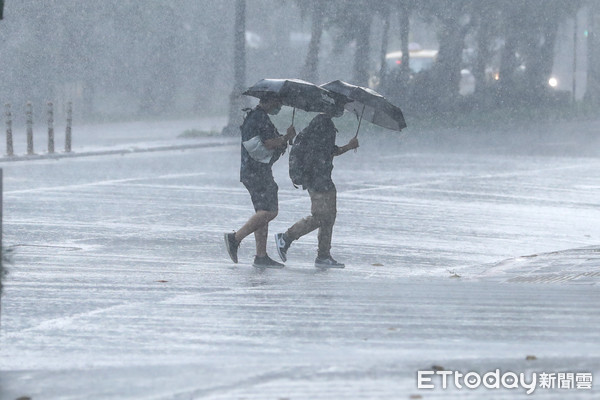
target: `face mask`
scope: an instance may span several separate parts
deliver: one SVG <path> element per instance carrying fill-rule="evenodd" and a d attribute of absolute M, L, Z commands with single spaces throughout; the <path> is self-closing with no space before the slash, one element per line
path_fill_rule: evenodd
<path fill-rule="evenodd" d="M 336 108 L 332 110 L 331 110 L 325 113 L 328 115 L 332 118 L 337 118 L 342 116 L 344 112 L 344 109 L 342 108 Z"/>
<path fill-rule="evenodd" d="M 268 111 L 268 114 L 273 115 L 277 115 L 280 111 L 282 107 L 280 104 L 277 108 L 272 108 L 272 109 Z"/>

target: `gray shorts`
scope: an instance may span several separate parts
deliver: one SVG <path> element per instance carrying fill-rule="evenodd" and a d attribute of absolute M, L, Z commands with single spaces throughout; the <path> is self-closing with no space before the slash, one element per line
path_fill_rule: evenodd
<path fill-rule="evenodd" d="M 273 179 L 269 179 L 259 182 L 242 182 L 250 194 L 255 211 L 265 211 L 278 212 L 278 186 Z"/>

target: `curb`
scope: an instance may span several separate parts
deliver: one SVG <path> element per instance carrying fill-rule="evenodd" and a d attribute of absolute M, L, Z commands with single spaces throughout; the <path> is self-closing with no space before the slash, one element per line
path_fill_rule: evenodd
<path fill-rule="evenodd" d="M 54 159 L 72 158 L 94 156 L 115 155 L 119 155 L 165 151 L 172 151 L 181 150 L 202 148 L 223 146 L 230 145 L 230 143 L 204 143 L 200 144 L 175 145 L 167 146 L 161 146 L 145 148 L 118 149 L 112 150 L 104 150 L 84 152 L 79 153 L 71 152 L 67 153 L 39 154 L 9 157 L 5 156 L 0 158 L 0 162 L 30 161 Z"/>

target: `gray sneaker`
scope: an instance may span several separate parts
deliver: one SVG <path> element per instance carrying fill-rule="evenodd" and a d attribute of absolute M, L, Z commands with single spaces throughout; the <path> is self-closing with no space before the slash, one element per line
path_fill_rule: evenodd
<path fill-rule="evenodd" d="M 224 236 L 225 243 L 227 251 L 231 259 L 234 263 L 238 263 L 238 259 L 237 254 L 240 242 L 238 242 L 235 238 L 235 232 L 231 233 L 225 233 Z"/>
<path fill-rule="evenodd" d="M 276 247 L 278 251 L 278 253 L 283 262 L 287 262 L 287 251 L 291 245 L 291 241 L 288 242 L 287 238 L 284 233 L 278 233 L 274 235 Z"/>
<path fill-rule="evenodd" d="M 253 264 L 254 267 L 259 268 L 271 268 L 280 269 L 284 267 L 284 264 L 278 262 L 273 260 L 267 255 L 263 257 L 255 256 L 255 258 Z"/>
<path fill-rule="evenodd" d="M 341 263 L 340 263 L 335 260 L 330 256 L 326 258 L 321 258 L 317 257 L 315 260 L 315 267 L 318 268 L 324 269 L 333 268 L 345 268 L 345 264 Z"/>

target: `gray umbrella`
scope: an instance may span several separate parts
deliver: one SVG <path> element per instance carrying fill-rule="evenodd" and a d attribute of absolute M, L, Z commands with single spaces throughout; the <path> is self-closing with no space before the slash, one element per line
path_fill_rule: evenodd
<path fill-rule="evenodd" d="M 335 101 L 326 90 L 312 83 L 298 79 L 263 79 L 258 82 L 246 90 L 243 94 L 261 99 L 269 96 L 276 95 L 284 105 L 310 112 L 321 112 L 333 110 Z"/>
<path fill-rule="evenodd" d="M 380 94 L 369 88 L 353 85 L 340 80 L 336 80 L 320 86 L 334 93 L 341 94 L 352 100 L 351 102 L 345 104 L 344 108 L 360 117 L 356 135 L 358 135 L 358 128 L 360 128 L 360 122 L 364 119 L 379 126 L 393 130 L 400 131 L 407 126 L 400 108 L 392 104 Z"/>

